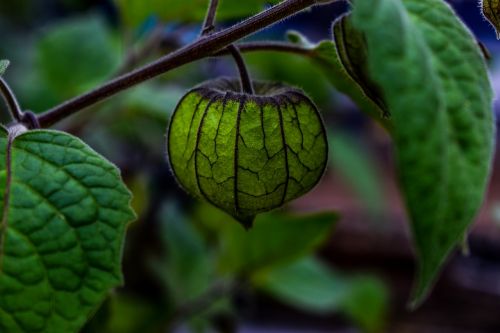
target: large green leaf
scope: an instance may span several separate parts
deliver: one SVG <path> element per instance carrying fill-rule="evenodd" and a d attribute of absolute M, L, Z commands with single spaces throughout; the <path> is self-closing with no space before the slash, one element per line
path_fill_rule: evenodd
<path fill-rule="evenodd" d="M 291 30 L 289 37 L 291 41 L 309 50 L 309 52 L 304 53 L 309 59 L 321 69 L 323 73 L 334 87 L 351 98 L 361 109 L 364 112 L 379 122 L 383 126 L 389 130 L 391 126 L 389 120 L 383 116 L 387 112 L 381 109 L 374 101 L 368 97 L 363 89 L 346 70 L 339 57 L 335 44 L 329 40 L 325 40 L 315 45 L 310 43 L 304 36 L 297 32 Z"/>
<path fill-rule="evenodd" d="M 379 87 L 372 81 L 368 73 L 367 65 L 367 49 L 364 35 L 357 30 L 353 28 L 349 13 L 335 20 L 332 30 L 338 57 L 345 71 L 351 79 L 357 83 L 365 95 L 379 107 L 385 117 L 390 117 L 389 113 Z"/>
<path fill-rule="evenodd" d="M 410 216 L 419 260 L 418 282 L 414 292 L 413 305 L 417 304 L 425 298 L 441 266 L 456 244 L 462 240 L 482 203 L 491 165 L 494 137 L 494 125 L 492 109 L 492 91 L 484 60 L 473 36 L 443 0 L 378 0 L 374 1 L 355 1 L 353 13 L 354 26 L 364 32 L 368 44 L 369 66 L 372 77 L 382 90 L 392 116 L 400 180 Z"/>
<path fill-rule="evenodd" d="M 199 22 L 203 20 L 208 6 L 209 0 L 114 0 L 120 11 L 123 21 L 130 26 L 136 26 L 143 22 L 149 17 L 157 17 L 164 21 L 191 22 Z M 266 4 L 280 2 L 277 0 L 247 0 L 243 1 L 231 0 L 221 0 L 217 14 L 217 18 L 221 20 L 236 19 L 255 14 L 264 8 Z"/>
<path fill-rule="evenodd" d="M 254 276 L 252 282 L 258 288 L 292 306 L 308 311 L 320 314 L 328 314 L 336 312 L 341 312 L 347 315 L 367 332 L 377 332 L 382 329 L 388 307 L 388 297 L 386 288 L 381 282 L 374 278 L 365 276 L 355 277 L 348 277 L 338 274 L 320 261 L 311 257 L 308 257 L 284 266 L 280 266 L 270 270 L 265 270 Z"/>
<path fill-rule="evenodd" d="M 44 130 L 29 131 L 15 136 L 15 131 L 11 130 L 9 135 L 3 128 L 0 134 L 0 187 L 3 215 L 0 233 L 0 331 L 12 333 L 23 332 L 77 332 L 105 297 L 108 291 L 122 282 L 120 265 L 123 239 L 126 225 L 135 217 L 129 205 L 131 195 L 122 182 L 116 168 L 76 138 L 61 132 Z"/>

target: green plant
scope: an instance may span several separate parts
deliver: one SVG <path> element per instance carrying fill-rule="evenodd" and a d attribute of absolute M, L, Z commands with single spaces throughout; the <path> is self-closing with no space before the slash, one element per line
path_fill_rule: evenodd
<path fill-rule="evenodd" d="M 221 96 L 231 91 L 250 100 L 263 102 L 278 117 L 264 121 L 238 98 L 248 118 L 239 122 L 241 114 L 236 107 L 225 108 L 233 99 L 211 100 L 218 94 L 201 96 L 206 111 L 238 113 L 238 120 L 227 125 L 229 134 L 235 125 L 234 141 L 248 139 L 256 148 L 238 152 L 237 145 L 221 147 L 233 166 L 223 180 L 234 177 L 240 165 L 233 160 L 240 154 L 249 161 L 244 167 L 249 169 L 270 156 L 258 155 L 267 149 L 282 151 L 285 158 L 270 169 L 250 170 L 246 176 L 256 175 L 258 181 L 247 180 L 245 186 L 261 182 L 265 196 L 287 183 L 280 197 L 271 202 L 246 198 L 244 212 L 238 206 L 238 185 L 204 194 L 201 187 L 188 185 L 199 180 L 188 167 L 185 174 L 176 155 L 182 144 L 197 159 L 202 152 L 198 146 L 213 149 L 202 133 L 203 114 L 195 112 L 194 102 L 185 103 L 194 90 L 180 103 L 176 112 L 191 112 L 197 139 L 176 139 L 186 122 L 177 129 L 173 120 L 168 142 L 172 166 L 181 184 L 197 196 L 205 197 L 249 226 L 255 215 L 276 207 L 306 192 L 317 183 L 326 162 L 326 136 L 315 108 L 302 93 L 293 92 L 297 100 L 287 101 L 291 126 L 275 124 L 284 113 L 278 105 L 260 99 L 261 87 L 252 82 L 241 53 L 271 51 L 297 55 L 317 66 L 337 89 L 347 94 L 370 116 L 386 128 L 394 140 L 401 187 L 408 208 L 419 264 L 412 305 L 417 307 L 428 294 L 445 260 L 466 234 L 483 200 L 492 162 L 494 139 L 493 98 L 486 65 L 478 43 L 449 6 L 442 0 L 352 0 L 352 11 L 333 24 L 333 39 L 312 44 L 298 32 L 289 33 L 289 42 L 235 42 L 310 7 L 333 1 L 307 0 L 286 0 L 235 25 L 215 32 L 214 24 L 219 2 L 211 0 L 200 37 L 145 66 L 129 71 L 139 60 L 133 57 L 126 59 L 124 68 L 114 68 L 115 45 L 106 42 L 107 34 L 95 33 L 104 52 L 106 66 L 79 71 L 69 80 L 64 80 L 68 63 L 63 61 L 45 67 L 39 76 L 53 80 L 51 84 L 32 90 L 49 104 L 57 91 L 66 97 L 80 92 L 116 71 L 122 74 L 101 86 L 41 113 L 22 110 L 6 80 L 0 77 L 0 87 L 14 122 L 0 131 L 1 157 L 0 162 L 3 215 L 0 230 L 0 332 L 77 332 L 104 300 L 108 291 L 122 282 L 120 263 L 125 227 L 135 218 L 130 206 L 131 196 L 115 167 L 73 135 L 47 128 L 122 91 L 190 63 L 209 57 L 232 55 L 239 69 L 240 84 L 205 83 L 210 94 L 216 89 Z M 204 226 L 220 234 L 220 246 L 214 257 L 201 257 L 207 247 L 197 232 L 175 225 L 169 227 L 179 238 L 166 240 L 171 260 L 166 272 L 158 272 L 168 286 L 184 285 L 176 299 L 195 299 L 190 309 L 200 307 L 196 300 L 228 295 L 226 289 L 206 281 L 191 281 L 184 276 L 194 276 L 182 263 L 194 262 L 201 276 L 212 276 L 214 267 L 234 276 L 245 276 L 250 283 L 275 296 L 320 311 L 328 307 L 337 307 L 354 317 L 368 330 L 380 329 L 379 323 L 362 315 L 352 300 L 372 292 L 372 283 L 358 280 L 347 282 L 309 255 L 325 239 L 337 217 L 331 214 L 287 220 L 271 215 L 258 216 L 254 230 L 246 233 L 237 224 L 215 228 L 212 220 Z M 72 52 L 63 58 L 78 57 L 80 44 L 70 37 L 104 29 L 96 20 L 91 27 L 75 28 L 73 32 L 57 34 L 41 43 L 40 63 L 59 56 L 65 51 L 52 52 L 46 45 L 72 39 Z M 329 293 L 314 290 L 324 298 L 311 298 L 298 287 L 296 279 L 285 279 L 301 274 L 316 281 L 318 286 L 334 283 L 344 284 L 351 299 L 334 290 Z M 117 1 L 129 25 L 139 23 L 148 13 L 136 11 L 131 3 Z M 483 1 L 485 15 L 493 21 L 499 14 L 495 1 Z M 222 5 L 220 15 L 229 17 L 244 7 Z M 158 36 L 152 35 L 139 57 L 158 44 Z M 184 307 L 171 312 L 171 325 L 185 315 Z M 203 16 L 204 11 L 190 11 L 187 21 L 198 21 Z M 259 1 L 248 1 L 249 11 L 261 6 Z M 290 182 L 292 172 L 302 173 L 300 181 Z M 182 3 L 172 13 L 186 12 L 184 5 L 194 1 Z M 257 137 L 251 128 L 264 128 L 263 135 Z M 1 61 L 0 75 L 8 68 L 8 61 Z M 248 126 L 248 134 L 241 135 L 239 124 Z M 308 162 L 292 162 L 287 153 Z M 294 184 L 301 188 L 290 194 L 286 191 Z M 207 129 L 218 131 L 220 119 Z M 151 97 L 135 102 L 152 104 Z M 148 89 L 149 97 L 161 94 Z M 290 89 L 278 93 L 286 98 Z M 91 59 L 103 59 L 99 53 Z M 165 115 L 152 112 L 156 118 Z M 292 252 L 289 243 L 297 246 Z"/>

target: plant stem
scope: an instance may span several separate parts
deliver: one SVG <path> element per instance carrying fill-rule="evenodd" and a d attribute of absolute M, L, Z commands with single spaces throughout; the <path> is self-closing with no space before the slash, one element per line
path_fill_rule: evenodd
<path fill-rule="evenodd" d="M 314 51 L 313 49 L 287 42 L 273 41 L 264 41 L 262 42 L 251 42 L 241 43 L 237 45 L 240 51 L 244 53 L 251 52 L 262 51 L 281 52 L 292 53 L 301 55 L 306 56 L 311 55 Z M 219 56 L 226 55 L 229 53 L 228 50 L 221 50 L 214 55 Z"/>
<path fill-rule="evenodd" d="M 16 97 L 7 82 L 0 76 L 0 91 L 6 103 L 8 109 L 13 119 L 17 121 L 17 122 L 21 122 L 23 115 L 22 110 L 18 102 Z"/>
<path fill-rule="evenodd" d="M 237 46 L 231 45 L 234 49 L 227 48 L 217 53 L 216 56 L 231 54 L 237 63 L 239 68 L 243 91 L 252 94 L 254 93 L 253 87 L 247 70 L 242 57 L 241 53 L 245 52 L 264 51 L 284 52 L 298 54 L 305 56 L 310 55 L 313 50 L 290 43 L 282 42 L 275 42 L 267 41 L 265 42 L 258 42 L 242 43 Z"/>
<path fill-rule="evenodd" d="M 243 58 L 238 48 L 233 43 L 225 48 L 233 58 L 237 66 L 239 72 L 241 89 L 243 92 L 254 95 L 254 91 L 250 76 L 247 67 Z M 215 28 L 215 20 L 219 2 L 218 0 L 209 0 L 209 5 L 206 16 L 201 33 L 201 37 L 211 35 Z"/>
<path fill-rule="evenodd" d="M 249 72 L 242 56 L 237 46 L 231 44 L 226 48 L 230 53 L 237 65 L 240 77 L 241 88 L 243 92 L 252 95 L 254 94 L 254 90 L 252 82 L 250 77 Z"/>
<path fill-rule="evenodd" d="M 209 6 L 205 19 L 201 33 L 201 36 L 205 36 L 211 33 L 212 33 L 215 28 L 215 19 L 216 17 L 219 0 L 210 0 Z"/>
<path fill-rule="evenodd" d="M 286 0 L 264 11 L 241 22 L 223 30 L 204 37 L 145 66 L 115 79 L 94 90 L 65 102 L 43 113 L 38 117 L 41 127 L 48 127 L 61 120 L 81 110 L 104 100 L 124 90 L 181 66 L 212 55 L 238 40 L 261 30 L 277 22 L 301 11 L 317 3 L 317 0 Z"/>
<path fill-rule="evenodd" d="M 234 50 L 229 49 L 229 47 L 217 53 L 216 55 L 224 55 L 229 52 L 234 58 L 238 57 L 241 59 L 242 65 L 238 65 L 240 72 L 243 90 L 248 93 L 253 93 L 252 84 L 241 55 L 242 52 L 267 51 L 284 52 L 298 54 L 305 56 L 311 55 L 313 50 L 308 48 L 285 42 L 278 42 L 267 41 L 263 42 L 258 42 L 242 43 L 237 46 L 231 45 L 236 49 Z M 251 89 L 248 89 L 249 85 Z M 236 60 L 237 64 L 238 60 Z"/>

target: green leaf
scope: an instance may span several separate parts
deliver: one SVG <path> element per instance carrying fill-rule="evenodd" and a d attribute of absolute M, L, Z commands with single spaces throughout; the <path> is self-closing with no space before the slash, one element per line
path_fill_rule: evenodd
<path fill-rule="evenodd" d="M 230 292 L 222 293 L 216 297 L 205 297 L 215 289 L 220 290 L 221 288 L 230 290 L 233 283 L 230 277 L 226 279 L 216 275 L 214 251 L 210 248 L 200 232 L 188 217 L 172 202 L 168 201 L 162 209 L 161 237 L 165 254 L 161 259 L 157 259 L 152 262 L 153 271 L 157 273 L 165 288 L 169 306 L 167 311 L 163 311 L 162 316 L 175 316 L 178 309 L 184 307 L 188 304 L 195 303 L 201 299 L 205 300 L 203 309 L 189 317 L 183 318 L 193 332 L 203 332 L 208 329 L 211 317 L 231 312 Z"/>
<path fill-rule="evenodd" d="M 254 276 L 253 283 L 259 288 L 267 292 L 293 306 L 321 314 L 327 314 L 339 310 L 349 292 L 347 288 L 347 283 L 341 277 L 334 273 L 325 265 L 313 258 L 308 257 L 287 265 L 275 267 L 274 269 L 264 270 Z"/>
<path fill-rule="evenodd" d="M 120 54 L 109 30 L 101 18 L 94 16 L 69 20 L 52 26 L 44 33 L 38 44 L 37 54 L 38 68 L 43 81 L 61 100 L 70 97 L 94 87 L 110 77 L 118 67 L 120 60 Z"/>
<path fill-rule="evenodd" d="M 122 246 L 126 225 L 135 217 L 129 205 L 131 195 L 122 182 L 118 170 L 78 139 L 62 132 L 43 130 L 30 131 L 15 136 L 16 132 L 11 129 L 9 134 L 3 129 L 0 135 L 0 172 L 3 214 L 0 236 L 0 332 L 77 332 L 102 301 L 110 289 L 122 283 L 122 276 L 120 267 Z"/>
<path fill-rule="evenodd" d="M 364 33 L 367 41 L 371 76 L 382 89 L 392 115 L 400 181 L 412 222 L 412 228 L 419 259 L 418 280 L 413 298 L 413 306 L 417 305 L 424 300 L 447 256 L 463 238 L 482 203 L 491 166 L 494 137 L 494 125 L 492 107 L 492 90 L 484 60 L 473 36 L 448 5 L 443 0 L 378 0 L 354 2 L 353 18 L 355 27 Z"/>
<path fill-rule="evenodd" d="M 149 17 L 156 17 L 166 22 L 172 21 L 181 22 L 199 22 L 203 20 L 208 6 L 208 0 L 114 0 L 118 8 L 125 23 L 129 26 L 135 27 L 142 23 Z M 243 1 L 231 0 L 222 0 L 216 15 L 218 20 L 227 20 L 240 18 L 255 14 L 262 10 L 266 4 L 280 2 L 277 0 L 247 0 Z"/>
<path fill-rule="evenodd" d="M 263 271 L 255 276 L 252 281 L 258 288 L 288 304 L 297 308 L 319 314 L 325 315 L 337 312 L 341 312 L 348 316 L 367 332 L 379 332 L 383 327 L 388 307 L 388 297 L 386 287 L 373 277 L 345 277 L 338 274 L 321 262 L 311 257 L 295 262 L 269 270 Z"/>
<path fill-rule="evenodd" d="M 291 43 L 296 44 L 302 45 L 303 47 L 310 48 L 310 49 L 314 48 L 314 44 L 313 44 L 303 35 L 299 32 L 295 30 L 290 30 L 286 32 L 286 37 Z"/>
<path fill-rule="evenodd" d="M 210 287 L 215 277 L 213 256 L 200 234 L 193 226 L 188 219 L 186 219 L 175 205 L 169 204 L 162 209 L 163 225 L 162 223 L 161 234 L 166 255 L 163 261 L 155 261 L 153 268 L 157 271 L 167 287 L 170 295 L 173 295 L 175 303 L 179 305 L 196 298 L 200 296 Z"/>
<path fill-rule="evenodd" d="M 110 295 L 99 309 L 87 323 L 79 333 L 145 333 L 158 332 L 160 324 L 165 317 L 164 309 L 156 304 L 152 301 L 129 293 L 123 293 L 117 292 Z"/>
<path fill-rule="evenodd" d="M 327 240 L 339 217 L 333 212 L 313 215 L 303 216 L 290 216 L 274 214 L 263 214 L 256 219 L 254 227 L 250 231 L 246 231 L 236 224 L 227 222 L 220 231 L 221 243 L 220 249 L 219 266 L 222 271 L 237 274 L 252 274 L 262 269 L 271 267 L 292 261 L 311 253 Z"/>
<path fill-rule="evenodd" d="M 368 72 L 366 41 L 362 33 L 353 28 L 350 16 L 349 13 L 337 19 L 333 26 L 333 35 L 338 57 L 343 66 L 343 68 L 350 78 L 357 83 L 365 95 L 377 105 L 382 112 L 382 116 L 389 117 L 390 115 L 383 97 L 378 86 L 372 80 Z"/>
<path fill-rule="evenodd" d="M 321 42 L 315 45 L 311 44 L 305 37 L 296 32 L 292 32 L 292 41 L 310 50 L 306 55 L 309 59 L 321 69 L 323 73 L 334 87 L 351 98 L 361 109 L 361 110 L 374 119 L 387 129 L 391 128 L 390 122 L 383 116 L 386 112 L 377 105 L 373 100 L 368 97 L 363 89 L 347 72 L 339 57 L 335 44 L 331 41 L 327 40 Z"/>
<path fill-rule="evenodd" d="M 360 276 L 356 277 L 348 278 L 348 285 L 349 293 L 346 297 L 342 307 L 343 312 L 347 315 L 362 328 L 368 332 L 385 332 L 384 328 L 386 321 L 389 308 L 389 292 L 386 286 L 379 279 L 369 276 Z"/>
<path fill-rule="evenodd" d="M 9 67 L 10 63 L 8 60 L 0 60 L 0 76 L 4 74 L 8 67 Z"/>
<path fill-rule="evenodd" d="M 103 331 L 88 330 L 89 333 L 103 332 L 110 333 L 129 333 L 150 332 L 154 332 L 158 327 L 158 317 L 165 314 L 158 314 L 159 310 L 157 304 L 152 304 L 143 299 L 131 295 L 123 294 L 115 294 L 109 301 L 109 312 L 106 317 L 107 321 Z"/>
<path fill-rule="evenodd" d="M 386 206 L 385 197 L 383 191 L 382 176 L 377 168 L 377 164 L 371 153 L 352 135 L 336 131 L 329 134 L 330 158 L 330 163 L 340 175 L 345 183 L 349 184 L 369 210 L 372 216 L 378 217 L 383 213 Z"/>

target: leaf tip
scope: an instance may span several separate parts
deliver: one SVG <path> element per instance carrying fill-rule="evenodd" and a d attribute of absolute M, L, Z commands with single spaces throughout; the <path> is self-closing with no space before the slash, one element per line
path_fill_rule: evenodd
<path fill-rule="evenodd" d="M 300 45 L 304 47 L 312 49 L 314 48 L 314 44 L 309 41 L 306 37 L 299 32 L 295 30 L 288 30 L 286 33 L 286 37 L 288 41 L 294 44 Z"/>
<path fill-rule="evenodd" d="M 0 76 L 3 75 L 9 66 L 10 65 L 10 61 L 8 60 L 0 60 Z"/>
<path fill-rule="evenodd" d="M 432 288 L 429 284 L 425 283 L 421 280 L 419 280 L 416 285 L 416 286 L 412 292 L 412 294 L 406 306 L 409 311 L 414 311 L 418 309 L 424 302 L 427 298 Z"/>
<path fill-rule="evenodd" d="M 408 310 L 414 311 L 426 301 L 435 285 L 441 269 L 444 265 L 445 261 L 449 254 L 449 251 L 434 258 L 431 258 L 422 253 L 418 257 L 418 265 L 417 263 L 418 270 L 416 274 L 414 285 L 412 289 L 411 296 L 407 306 Z"/>

